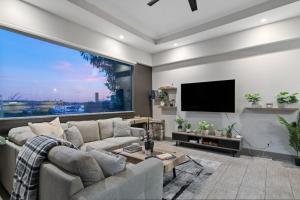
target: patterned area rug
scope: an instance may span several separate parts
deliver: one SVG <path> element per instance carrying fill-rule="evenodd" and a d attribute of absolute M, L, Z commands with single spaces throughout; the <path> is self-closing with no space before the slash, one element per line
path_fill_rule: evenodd
<path fill-rule="evenodd" d="M 167 200 L 186 199 L 196 199 L 197 195 L 201 194 L 201 189 L 208 178 L 210 176 L 214 173 L 220 164 L 219 162 L 206 160 L 194 157 L 190 157 L 192 158 L 187 160 L 187 161 L 176 167 L 176 174 L 177 174 L 176 178 L 173 178 L 173 173 L 171 172 L 165 174 L 164 178 L 163 199 Z"/>

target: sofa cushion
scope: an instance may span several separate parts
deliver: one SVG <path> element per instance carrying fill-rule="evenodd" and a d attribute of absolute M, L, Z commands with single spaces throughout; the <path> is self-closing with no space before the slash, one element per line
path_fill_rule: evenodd
<path fill-rule="evenodd" d="M 114 125 L 113 128 L 113 133 L 114 137 L 124 137 L 131 136 L 131 134 L 129 122 L 125 121 L 114 121 L 113 124 Z"/>
<path fill-rule="evenodd" d="M 105 178 L 102 170 L 99 166 L 97 162 L 89 153 L 81 151 L 64 146 L 58 146 L 51 149 L 48 154 L 48 158 L 52 163 L 65 170 L 80 177 L 84 186 L 86 187 L 102 180 Z"/>
<path fill-rule="evenodd" d="M 25 126 L 21 127 L 13 128 L 9 131 L 8 135 L 8 139 L 12 142 L 16 144 L 21 146 L 25 144 L 27 140 L 32 138 L 36 136 L 31 130 L 29 126 Z"/>
<path fill-rule="evenodd" d="M 97 121 L 69 121 L 71 122 L 67 122 L 69 127 L 76 126 L 79 130 L 83 138 L 84 142 L 92 142 L 98 140 L 100 140 L 99 130 L 98 123 Z"/>
<path fill-rule="evenodd" d="M 126 166 L 126 158 L 120 155 L 115 155 L 111 153 L 103 151 L 92 150 L 88 152 L 97 162 L 99 166 L 100 166 L 106 178 L 107 177 L 112 176 L 117 174 L 125 170 Z"/>
<path fill-rule="evenodd" d="M 68 128 L 65 130 L 64 131 L 64 136 L 66 140 L 70 142 L 75 146 L 78 148 L 84 144 L 84 142 L 81 134 L 79 130 L 76 126 L 71 126 L 73 127 Z"/>
<path fill-rule="evenodd" d="M 122 121 L 122 118 L 110 118 L 112 119 L 98 120 L 98 121 L 100 129 L 100 131 L 101 139 L 105 139 L 108 138 L 113 137 L 113 122 L 116 121 Z"/>
<path fill-rule="evenodd" d="M 120 147 L 118 148 L 122 148 L 129 145 L 133 143 L 139 142 L 139 138 L 130 136 L 131 137 L 118 137 L 108 138 L 103 141 L 111 143 L 116 144 Z"/>
<path fill-rule="evenodd" d="M 63 138 L 64 131 L 63 130 L 61 126 L 59 118 L 58 117 L 56 118 L 51 122 L 33 123 L 29 122 L 28 124 L 32 132 L 36 134 L 37 135 L 51 135 L 55 136 L 59 138 Z"/>
<path fill-rule="evenodd" d="M 97 141 L 86 143 L 83 145 L 82 146 L 81 150 L 87 150 L 89 146 L 90 147 L 93 149 L 98 150 L 102 150 L 111 151 L 119 148 L 119 145 L 116 143 L 109 142 L 104 140 L 100 140 L 98 141 Z"/>

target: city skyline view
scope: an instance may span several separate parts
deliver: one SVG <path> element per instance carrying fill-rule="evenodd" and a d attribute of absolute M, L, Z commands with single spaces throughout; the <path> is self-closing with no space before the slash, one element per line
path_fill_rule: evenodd
<path fill-rule="evenodd" d="M 95 101 L 95 92 L 99 93 L 99 100 L 108 100 L 111 94 L 105 85 L 106 79 L 105 74 L 94 67 L 80 55 L 80 51 L 71 49 L 44 41 L 39 40 L 1 29 L 0 30 L 0 93 L 3 101 L 9 101 L 15 99 L 26 101 L 51 101 L 78 102 L 86 102 Z"/>

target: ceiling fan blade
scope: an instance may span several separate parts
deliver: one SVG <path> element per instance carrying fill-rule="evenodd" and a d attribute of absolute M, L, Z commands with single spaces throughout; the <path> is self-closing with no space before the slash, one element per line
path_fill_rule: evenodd
<path fill-rule="evenodd" d="M 197 5 L 197 0 L 188 0 L 192 11 L 194 11 L 198 10 Z"/>
<path fill-rule="evenodd" d="M 146 4 L 150 6 L 151 6 L 158 2 L 160 0 L 151 0 L 151 1 Z"/>

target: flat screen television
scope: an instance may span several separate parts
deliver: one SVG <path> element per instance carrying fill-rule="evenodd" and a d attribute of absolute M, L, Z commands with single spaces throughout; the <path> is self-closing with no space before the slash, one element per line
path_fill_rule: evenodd
<path fill-rule="evenodd" d="M 193 83 L 181 84 L 181 111 L 194 111 L 217 112 L 228 112 L 232 113 L 235 112 L 235 80 L 224 80 L 220 81 L 204 82 Z"/>

